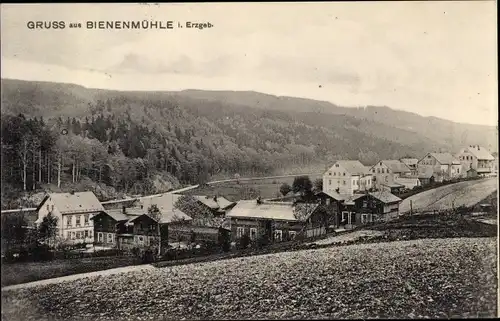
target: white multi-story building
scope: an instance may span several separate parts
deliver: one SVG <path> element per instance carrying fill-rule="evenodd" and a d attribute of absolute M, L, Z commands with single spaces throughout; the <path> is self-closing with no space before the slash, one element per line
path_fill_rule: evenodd
<path fill-rule="evenodd" d="M 64 193 L 50 193 L 45 197 L 37 208 L 38 218 L 34 223 L 40 224 L 45 216 L 50 213 L 57 218 L 57 236 L 63 239 L 69 240 L 71 242 L 81 242 L 92 243 L 94 239 L 93 221 L 90 219 L 94 215 L 105 211 L 102 205 L 93 192 L 88 191 L 86 192 Z"/>
<path fill-rule="evenodd" d="M 482 147 L 478 145 L 472 145 L 462 149 L 460 151 L 456 156 L 459 160 L 463 167 L 464 171 L 466 171 L 472 168 L 480 175 L 486 175 L 490 174 L 494 172 L 495 164 L 495 159 L 486 148 Z"/>
<path fill-rule="evenodd" d="M 356 160 L 339 160 L 324 173 L 323 178 L 323 192 L 334 191 L 340 194 L 352 195 L 357 191 L 366 191 L 372 188 L 372 175 L 369 173 L 367 168 L 360 162 Z"/>

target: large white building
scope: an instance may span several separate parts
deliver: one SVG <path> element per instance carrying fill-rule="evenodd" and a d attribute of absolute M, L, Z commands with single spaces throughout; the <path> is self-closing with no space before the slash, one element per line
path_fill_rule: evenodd
<path fill-rule="evenodd" d="M 461 149 L 459 153 L 456 156 L 459 160 L 465 172 L 466 171 L 472 168 L 472 169 L 476 170 L 478 174 L 482 175 L 486 175 L 490 174 L 494 172 L 495 164 L 495 159 L 486 148 L 482 147 L 478 145 L 471 145 L 471 146 Z"/>
<path fill-rule="evenodd" d="M 372 176 L 369 172 L 367 167 L 366 167 L 360 162 L 356 160 L 338 160 L 323 174 L 323 191 L 325 192 L 334 191 L 340 194 L 352 195 L 357 191 L 364 191 L 372 188 Z"/>
<path fill-rule="evenodd" d="M 34 223 L 40 224 L 45 216 L 50 213 L 57 218 L 57 236 L 63 239 L 75 242 L 81 242 L 92 243 L 94 238 L 93 222 L 90 218 L 94 215 L 99 213 L 105 211 L 102 205 L 93 192 L 88 191 L 86 192 L 64 193 L 50 193 L 45 197 L 37 208 L 38 218 Z"/>

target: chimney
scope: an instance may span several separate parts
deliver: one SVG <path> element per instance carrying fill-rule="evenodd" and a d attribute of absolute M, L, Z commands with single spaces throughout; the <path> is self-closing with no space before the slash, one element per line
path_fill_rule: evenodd
<path fill-rule="evenodd" d="M 217 196 L 214 196 L 213 200 L 216 202 L 217 202 Z"/>
<path fill-rule="evenodd" d="M 125 214 L 126 214 L 126 206 L 124 206 L 126 205 L 122 206 L 122 213 Z"/>
<path fill-rule="evenodd" d="M 478 152 L 480 150 L 480 146 L 478 144 L 477 148 Z"/>
<path fill-rule="evenodd" d="M 260 196 L 259 196 L 256 201 L 258 205 L 259 204 L 262 204 L 262 201 Z"/>
<path fill-rule="evenodd" d="M 73 190 L 71 190 L 70 193 L 71 195 L 75 195 L 75 191 Z"/>

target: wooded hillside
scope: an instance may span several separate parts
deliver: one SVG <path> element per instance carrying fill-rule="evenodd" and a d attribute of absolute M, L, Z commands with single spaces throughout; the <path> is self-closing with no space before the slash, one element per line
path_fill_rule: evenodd
<path fill-rule="evenodd" d="M 449 150 L 449 144 L 441 136 L 432 140 L 420 133 L 399 128 L 368 119 L 329 112 L 324 113 L 255 108 L 227 100 L 190 96 L 189 92 L 125 92 L 90 89 L 75 85 L 44 82 L 33 82 L 3 79 L 2 84 L 2 161 L 3 196 L 7 191 L 34 191 L 44 188 L 80 188 L 78 183 L 85 182 L 86 187 L 112 188 L 116 192 L 139 194 L 164 192 L 167 187 L 205 182 L 211 177 L 231 177 L 237 173 L 243 176 L 255 176 L 277 174 L 306 168 L 321 171 L 337 158 L 358 159 L 369 165 L 382 158 L 387 159 L 408 156 L 420 157 L 429 151 L 441 149 Z M 316 101 L 297 99 L 312 104 Z"/>

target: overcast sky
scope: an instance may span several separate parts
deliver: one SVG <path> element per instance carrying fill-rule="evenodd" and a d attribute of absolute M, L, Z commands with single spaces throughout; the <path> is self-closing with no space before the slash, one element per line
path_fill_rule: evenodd
<path fill-rule="evenodd" d="M 75 83 L 88 87 L 127 90 L 175 90 L 191 88 L 225 90 L 252 90 L 275 94 L 320 99 L 347 106 L 383 105 L 428 116 L 435 116 L 460 122 L 497 125 L 497 68 L 496 5 L 494 1 L 476 2 L 399 2 L 293 3 L 171 4 L 149 5 L 125 4 L 43 4 L 1 5 L 2 78 L 9 78 Z M 79 22 L 83 24 L 88 20 L 139 20 L 143 19 L 206 22 L 214 24 L 212 29 L 134 30 L 91 30 L 85 29 L 31 30 L 26 27 L 29 20 Z"/>

